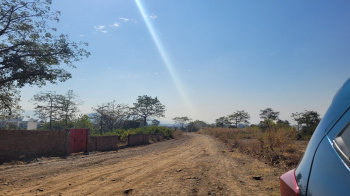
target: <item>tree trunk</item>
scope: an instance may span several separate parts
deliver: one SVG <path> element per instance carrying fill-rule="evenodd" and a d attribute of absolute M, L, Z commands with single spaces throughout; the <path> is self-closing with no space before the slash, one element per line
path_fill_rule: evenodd
<path fill-rule="evenodd" d="M 143 117 L 144 119 L 144 125 L 142 126 L 147 126 L 147 117 Z"/>

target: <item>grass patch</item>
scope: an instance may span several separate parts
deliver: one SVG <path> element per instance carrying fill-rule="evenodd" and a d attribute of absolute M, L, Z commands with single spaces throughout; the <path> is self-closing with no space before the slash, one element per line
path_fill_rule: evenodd
<path fill-rule="evenodd" d="M 258 127 L 248 127 L 243 129 L 225 128 L 205 128 L 200 130 L 199 133 L 210 135 L 217 138 L 227 144 L 233 150 L 263 159 L 269 164 L 272 165 L 281 164 L 289 168 L 296 167 L 302 156 L 304 152 L 299 148 L 301 147 L 297 148 L 298 144 L 296 138 L 297 132 L 294 128 L 288 127 L 275 127 L 269 128 L 263 131 Z"/>

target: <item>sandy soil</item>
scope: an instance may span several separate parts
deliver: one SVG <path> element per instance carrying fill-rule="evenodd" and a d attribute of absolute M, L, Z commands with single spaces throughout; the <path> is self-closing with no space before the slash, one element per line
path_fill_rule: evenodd
<path fill-rule="evenodd" d="M 57 158 L 43 158 L 38 161 L 13 165 L 5 164 L 0 166 L 0 195 L 279 195 L 279 176 L 286 171 L 270 166 L 249 156 L 229 151 L 225 145 L 209 136 L 192 133 L 193 134 L 184 134 L 181 138 L 139 147 L 122 149 L 117 152 L 99 152 L 86 155 L 76 155 L 70 156 L 65 159 Z"/>

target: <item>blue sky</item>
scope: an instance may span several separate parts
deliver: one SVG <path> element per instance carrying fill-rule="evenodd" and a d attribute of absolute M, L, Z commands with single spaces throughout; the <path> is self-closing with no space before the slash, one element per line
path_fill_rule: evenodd
<path fill-rule="evenodd" d="M 33 110 L 34 106 L 28 100 L 40 91 L 53 90 L 63 94 L 71 89 L 85 102 L 79 107 L 82 113 L 92 113 L 91 107 L 114 100 L 120 103 L 132 105 L 139 95 L 156 96 L 165 105 L 167 110 L 160 122 L 170 122 L 173 117 L 186 116 L 212 123 L 218 118 L 232 113 L 237 110 L 246 110 L 251 116 L 251 123 L 258 123 L 260 110 L 270 107 L 279 112 L 281 120 L 291 120 L 290 113 L 313 109 L 323 115 L 328 107 L 335 93 L 350 75 L 350 1 L 328 1 L 322 0 L 294 1 L 258 0 L 254 1 L 232 0 L 99 0 L 57 0 L 53 2 L 52 9 L 61 11 L 60 23 L 49 24 L 58 28 L 58 31 L 69 35 L 72 41 L 90 43 L 87 49 L 92 55 L 76 64 L 76 69 L 67 68 L 73 75 L 72 79 L 63 83 L 41 87 L 26 87 L 22 89 L 22 105 L 25 110 Z"/>

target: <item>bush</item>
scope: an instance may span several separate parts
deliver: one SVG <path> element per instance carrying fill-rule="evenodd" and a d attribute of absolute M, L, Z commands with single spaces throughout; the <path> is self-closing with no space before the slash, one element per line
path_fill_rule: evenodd
<path fill-rule="evenodd" d="M 165 127 L 161 126 L 153 125 L 152 126 L 140 127 L 140 128 L 124 130 L 126 129 L 117 129 L 111 132 L 108 132 L 103 135 L 115 135 L 119 136 L 122 141 L 126 141 L 128 137 L 128 135 L 137 134 L 161 134 L 163 135 L 165 139 L 171 139 L 173 138 L 173 134 L 175 130 L 170 128 Z M 95 135 L 99 135 L 97 134 L 92 134 Z"/>

